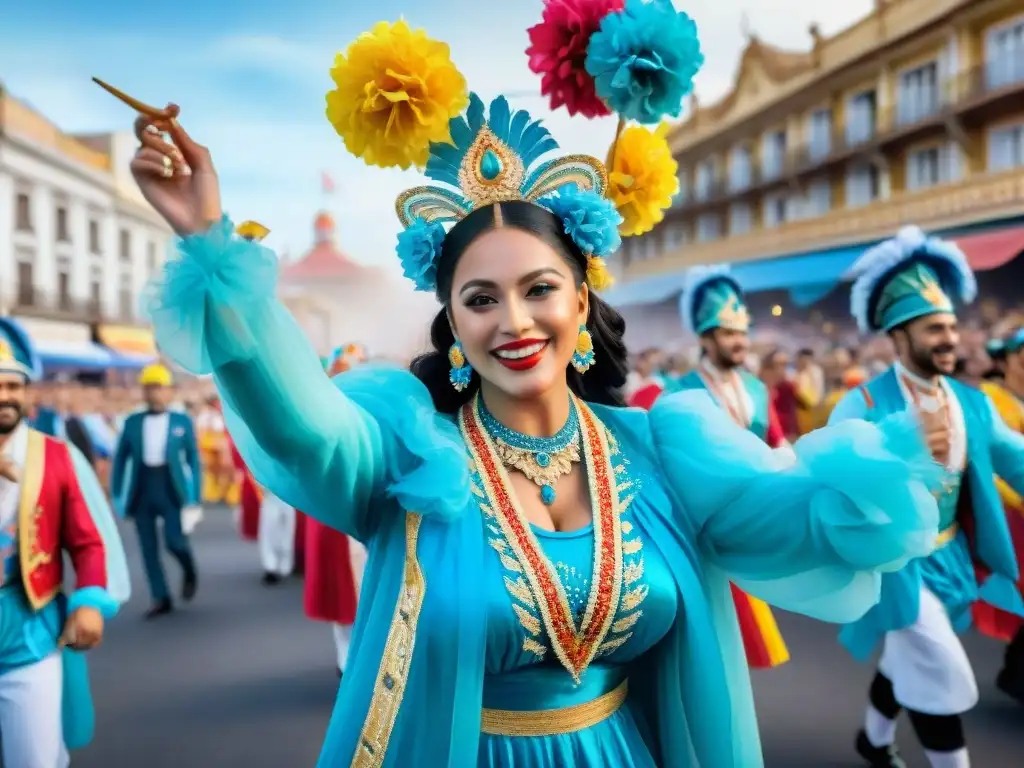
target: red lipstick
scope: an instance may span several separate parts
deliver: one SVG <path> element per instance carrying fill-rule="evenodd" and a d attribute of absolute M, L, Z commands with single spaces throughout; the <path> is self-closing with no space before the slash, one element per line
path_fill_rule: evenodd
<path fill-rule="evenodd" d="M 522 339 L 512 341 L 495 348 L 491 353 L 498 361 L 507 368 L 514 371 L 525 371 L 533 368 L 540 362 L 550 340 L 542 339 Z M 514 356 L 514 353 L 533 348 L 537 349 L 524 356 Z"/>

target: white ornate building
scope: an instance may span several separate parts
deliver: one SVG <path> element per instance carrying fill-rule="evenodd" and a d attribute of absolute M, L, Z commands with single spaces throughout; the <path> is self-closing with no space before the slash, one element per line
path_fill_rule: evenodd
<path fill-rule="evenodd" d="M 408 281 L 377 267 L 370 267 L 354 263 L 337 245 L 334 219 L 327 213 L 321 212 L 314 219 L 314 243 L 308 252 L 295 261 L 282 263 L 279 281 L 280 297 L 321 355 L 326 355 L 341 344 L 362 343 L 374 355 L 403 360 L 425 349 L 429 341 L 429 325 L 439 306 L 432 296 L 415 292 Z"/>
<path fill-rule="evenodd" d="M 137 297 L 147 278 L 162 264 L 172 233 L 141 197 L 130 176 L 129 165 L 136 143 L 131 133 L 73 137 L 65 133 L 24 102 L 13 97 L 0 86 L 0 313 L 18 318 L 35 339 L 45 360 L 53 366 L 91 361 L 97 367 L 114 352 L 113 358 L 149 357 L 154 351 L 152 336 L 138 316 Z"/>

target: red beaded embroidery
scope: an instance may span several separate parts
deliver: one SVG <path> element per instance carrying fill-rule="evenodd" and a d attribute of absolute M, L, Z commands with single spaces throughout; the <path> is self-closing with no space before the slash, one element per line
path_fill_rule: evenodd
<path fill-rule="evenodd" d="M 583 433 L 583 446 L 595 520 L 594 564 L 591 590 L 586 611 L 579 629 L 575 625 L 570 606 L 561 584 L 531 531 L 528 522 L 511 493 L 506 471 L 496 456 L 491 440 L 482 427 L 477 410 L 479 402 L 465 404 L 460 415 L 460 425 L 505 537 L 521 565 L 539 607 L 544 624 L 557 656 L 565 668 L 578 680 L 597 652 L 609 631 L 617 609 L 622 585 L 622 540 L 614 471 L 604 429 L 587 405 L 574 398 Z"/>

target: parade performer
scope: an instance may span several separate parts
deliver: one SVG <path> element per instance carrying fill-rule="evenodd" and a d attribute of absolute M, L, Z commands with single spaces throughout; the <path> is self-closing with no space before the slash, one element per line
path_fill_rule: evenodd
<path fill-rule="evenodd" d="M 1008 643 L 1004 665 L 997 677 L 996 683 L 998 688 L 1019 702 L 1024 704 L 1024 621 L 1018 616 L 981 601 L 975 605 L 974 618 L 979 631 L 991 637 Z M 1024 434 L 1024 341 L 1024 330 L 1017 330 L 998 344 L 1002 374 L 999 380 L 989 379 L 982 382 L 981 387 L 993 402 L 1001 418 L 1012 431 Z M 998 476 L 996 481 L 1014 543 L 1019 568 L 1024 559 L 1024 502 L 1019 494 Z M 1024 591 L 1024 576 L 1017 584 Z"/>
<path fill-rule="evenodd" d="M 182 600 L 189 601 L 194 598 L 197 587 L 197 569 L 191 546 L 182 524 L 183 511 L 198 504 L 202 473 L 192 420 L 187 414 L 169 410 L 173 382 L 171 372 L 162 364 L 152 364 L 142 370 L 139 379 L 147 405 L 146 410 L 131 414 L 127 419 L 115 450 L 111 471 L 111 487 L 116 509 L 121 516 L 131 518 L 135 523 L 145 571 L 153 603 L 145 618 L 153 618 L 172 612 L 173 606 L 161 560 L 157 521 L 162 521 L 163 538 L 166 548 L 183 570 Z"/>
<path fill-rule="evenodd" d="M 927 485 L 938 477 L 916 419 L 903 414 L 876 425 L 854 422 L 818 431 L 781 454 L 733 422 L 702 393 L 684 392 L 661 399 L 650 412 L 620 407 L 626 368 L 623 319 L 593 288 L 609 284 L 602 260 L 618 248 L 621 216 L 605 196 L 607 175 L 600 160 L 580 155 L 546 158 L 558 145 L 543 126 L 499 97 L 485 106 L 450 62 L 448 47 L 401 22 L 378 24 L 336 59 L 328 110 L 352 152 L 386 166 L 422 162 L 437 186 L 421 186 L 400 195 L 399 257 L 408 276 L 443 304 L 430 329 L 434 349 L 405 370 L 365 365 L 329 380 L 299 325 L 276 297 L 277 257 L 263 245 L 238 238 L 221 208 L 217 176 L 209 153 L 185 134 L 174 108 L 146 111 L 135 124 L 141 146 L 131 165 L 141 192 L 181 238 L 180 252 L 147 287 L 146 305 L 162 350 L 188 371 L 214 374 L 236 444 L 258 481 L 287 502 L 368 545 L 369 559 L 351 654 L 321 756 L 322 766 L 512 766 L 539 768 L 570 765 L 754 768 L 763 765 L 749 679 L 729 588 L 731 581 L 776 605 L 831 621 L 850 621 L 876 601 L 881 572 L 928 552 L 937 533 L 937 507 Z M 607 16 L 589 45 L 638 103 L 656 104 L 651 78 L 689 76 L 699 55 L 693 22 L 665 1 L 626 0 L 625 9 Z M 631 70 L 635 40 L 659 41 L 655 64 Z M 657 86 L 662 102 L 689 89 Z"/>
<path fill-rule="evenodd" d="M 947 476 L 938 494 L 940 532 L 932 553 L 883 578 L 880 604 L 843 630 L 841 640 L 857 659 L 866 660 L 880 641 L 884 647 L 871 689 L 865 725 L 858 735 L 856 749 L 872 766 L 904 766 L 895 744 L 896 716 L 904 708 L 933 767 L 962 768 L 970 765 L 961 716 L 977 703 L 978 691 L 971 664 L 956 634 L 971 626 L 971 607 L 979 599 L 1020 616 L 1024 607 L 1017 585 L 1018 567 L 994 478 L 997 473 L 1014 489 L 1024 489 L 1024 437 L 1008 429 L 986 395 L 953 379 L 959 337 L 954 302 L 971 302 L 976 292 L 975 277 L 956 244 L 927 236 L 917 227 L 905 227 L 893 238 L 873 248 L 862 257 L 863 270 L 852 288 L 851 308 L 862 332 L 887 332 L 899 355 L 896 364 L 840 400 L 831 417 L 830 424 L 852 419 L 878 422 L 909 410 L 933 427 L 929 443 L 934 459 L 945 467 Z M 975 562 L 990 574 L 980 587 L 975 575 Z M 878 513 L 899 514 L 894 504 L 881 504 Z M 876 482 L 868 474 L 859 482 Z"/>
<path fill-rule="evenodd" d="M 358 592 L 356 585 L 359 574 L 353 564 L 353 559 L 361 545 L 336 529 L 322 523 L 315 517 L 309 517 L 305 522 L 305 563 L 304 608 L 308 619 L 330 623 L 334 641 L 338 674 L 342 675 L 346 669 L 356 615 Z M 329 377 L 338 376 L 366 362 L 365 348 L 357 344 L 349 344 L 338 348 L 322 362 Z"/>
<path fill-rule="evenodd" d="M 237 480 L 237 473 L 232 459 L 229 436 L 224 423 L 221 403 L 218 396 L 215 394 L 208 397 L 202 406 L 195 420 L 195 428 L 203 476 L 201 500 L 209 504 L 225 504 L 232 505 L 238 503 L 240 492 Z"/>
<path fill-rule="evenodd" d="M 3 561 L 0 576 L 0 615 L 4 624 L 0 640 L 0 737 L 3 765 L 63 768 L 69 764 L 68 751 L 87 745 L 93 736 L 94 716 L 84 653 L 101 642 L 105 624 L 129 597 L 128 570 L 113 515 L 92 469 L 74 446 L 36 431 L 24 421 L 28 384 L 40 376 L 41 365 L 30 338 L 13 322 L 0 317 L 0 538 Z M 74 591 L 63 595 L 65 552 L 74 568 Z"/>
<path fill-rule="evenodd" d="M 718 267 L 694 267 L 688 271 L 680 303 L 681 318 L 687 331 L 701 339 L 701 357 L 697 367 L 679 380 L 675 385 L 677 391 L 700 390 L 707 392 L 738 426 L 750 431 L 773 448 L 779 448 L 785 441 L 778 419 L 774 415 L 766 386 L 744 366 L 749 346 L 750 317 L 741 288 L 726 266 Z M 770 608 L 763 601 L 748 595 L 734 585 L 732 590 L 748 663 L 755 668 L 771 668 L 789 661 L 789 653 Z"/>
<path fill-rule="evenodd" d="M 245 464 L 232 439 L 228 436 L 232 460 L 236 472 L 238 492 L 240 536 L 245 540 L 257 541 L 259 537 L 262 493 Z M 271 231 L 259 222 L 248 220 L 236 227 L 236 233 L 245 240 L 261 242 Z"/>

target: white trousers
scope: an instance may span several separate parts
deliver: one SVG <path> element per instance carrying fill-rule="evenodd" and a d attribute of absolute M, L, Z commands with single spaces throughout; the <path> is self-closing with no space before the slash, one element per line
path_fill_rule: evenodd
<path fill-rule="evenodd" d="M 60 652 L 56 652 L 39 662 L 10 671 L 0 676 L 0 735 L 3 747 L 3 764 L 11 768 L 68 768 L 69 756 L 63 741 L 62 704 L 63 669 Z"/>
<path fill-rule="evenodd" d="M 929 715 L 960 715 L 972 709 L 978 702 L 979 694 L 972 666 L 941 602 L 929 589 L 922 588 L 918 618 L 911 626 L 886 633 L 879 669 L 892 682 L 896 701 L 904 708 Z"/>
<path fill-rule="evenodd" d="M 283 576 L 289 576 L 293 569 L 296 514 L 294 509 L 272 494 L 265 492 L 260 509 L 258 539 L 262 566 L 265 572 Z"/>
<path fill-rule="evenodd" d="M 340 671 L 344 672 L 346 667 L 352 633 L 353 625 L 344 625 L 333 622 L 332 627 L 337 657 L 337 666 Z"/>

